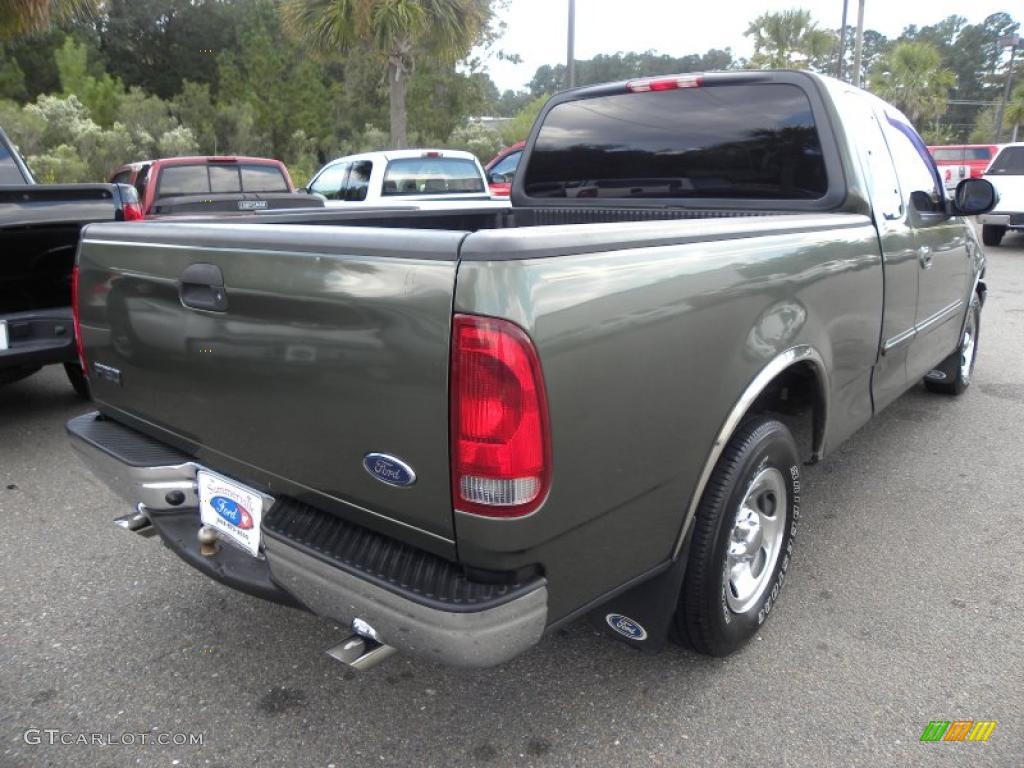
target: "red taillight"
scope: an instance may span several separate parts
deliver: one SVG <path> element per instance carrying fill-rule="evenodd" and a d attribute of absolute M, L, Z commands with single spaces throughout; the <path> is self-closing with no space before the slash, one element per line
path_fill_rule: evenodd
<path fill-rule="evenodd" d="M 703 82 L 703 75 L 684 75 L 631 81 L 626 84 L 627 90 L 634 92 L 663 91 L 677 89 L 700 87 Z"/>
<path fill-rule="evenodd" d="M 77 265 L 73 267 L 71 291 L 72 295 L 73 323 L 75 342 L 79 360 L 83 373 L 88 377 L 88 369 L 84 353 L 84 349 L 81 332 L 80 319 L 79 294 L 79 269 Z"/>
<path fill-rule="evenodd" d="M 450 418 L 453 502 L 456 510 L 493 517 L 515 517 L 533 513 L 545 499 L 550 485 L 551 463 L 548 413 L 542 372 L 535 348 L 529 338 L 520 328 L 505 320 L 457 314 L 454 318 L 450 388 Z"/>
<path fill-rule="evenodd" d="M 984 169 L 982 168 L 975 167 L 971 169 L 971 175 L 970 173 L 971 178 L 982 178 L 984 174 Z"/>
<path fill-rule="evenodd" d="M 123 208 L 124 221 L 140 221 L 144 219 L 142 208 L 138 203 L 126 203 Z"/>

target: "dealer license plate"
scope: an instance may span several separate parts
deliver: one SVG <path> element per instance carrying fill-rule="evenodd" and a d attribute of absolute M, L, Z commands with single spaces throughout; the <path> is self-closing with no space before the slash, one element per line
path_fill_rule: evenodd
<path fill-rule="evenodd" d="M 200 514 L 202 523 L 212 527 L 253 556 L 258 556 L 261 535 L 260 528 L 264 499 L 262 495 L 250 488 L 207 471 L 201 470 L 197 473 L 200 501 Z"/>

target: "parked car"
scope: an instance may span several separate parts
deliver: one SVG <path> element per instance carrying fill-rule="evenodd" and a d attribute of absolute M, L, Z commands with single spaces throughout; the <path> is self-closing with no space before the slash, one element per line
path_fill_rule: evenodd
<path fill-rule="evenodd" d="M 522 155 L 526 142 L 521 140 L 502 150 L 487 164 L 485 169 L 490 190 L 492 195 L 498 197 L 509 197 L 511 190 L 511 184 Z"/>
<path fill-rule="evenodd" d="M 858 428 L 921 379 L 935 393 L 962 394 L 971 384 L 985 290 L 985 257 L 965 216 L 989 211 L 995 194 L 988 180 L 964 179 L 950 201 L 921 138 L 903 114 L 861 89 L 811 73 L 756 71 L 674 76 L 587 87 L 558 94 L 540 111 L 505 210 L 321 212 L 262 216 L 252 222 L 89 226 L 79 250 L 80 323 L 97 410 L 67 423 L 73 446 L 96 474 L 131 502 L 124 526 L 153 533 L 196 569 L 236 589 L 326 616 L 354 633 L 331 654 L 363 669 L 396 649 L 455 666 L 489 666 L 514 658 L 564 623 L 589 613 L 607 632 L 636 647 L 657 648 L 671 636 L 706 654 L 726 655 L 750 640 L 774 610 L 791 564 L 803 505 L 800 467 L 834 452 Z M 159 337 L 184 333 L 195 317 L 202 322 L 172 353 Z"/>
<path fill-rule="evenodd" d="M 142 218 L 134 188 L 119 184 L 36 184 L 28 168 L 7 136 L 0 129 L 0 385 L 21 379 L 50 364 L 63 364 L 70 382 L 79 396 L 88 397 L 88 389 L 76 348 L 76 330 L 72 310 L 72 274 L 80 230 L 86 223 L 108 221 L 131 221 Z"/>
<path fill-rule="evenodd" d="M 237 156 L 187 156 L 133 162 L 120 167 L 111 175 L 110 182 L 130 184 L 136 189 L 146 218 L 172 215 L 242 212 L 324 206 L 319 197 L 296 193 L 287 169 L 280 161 L 264 158 Z"/>
<path fill-rule="evenodd" d="M 985 144 L 983 145 L 958 145 L 930 146 L 928 149 L 935 161 L 948 194 L 952 194 L 959 182 L 966 178 L 981 178 L 992 159 L 999 149 L 999 145 Z"/>
<path fill-rule="evenodd" d="M 985 245 L 994 246 L 1000 245 L 1007 231 L 1024 232 L 1024 141 L 1003 146 L 984 174 L 984 178 L 992 183 L 998 194 L 998 203 L 992 211 L 980 217 L 982 225 L 982 238 Z"/>
<path fill-rule="evenodd" d="M 409 149 L 372 152 L 338 158 L 326 165 L 315 174 L 306 189 L 325 197 L 328 207 L 376 206 L 443 207 L 435 204 L 450 202 L 458 206 L 468 201 L 483 201 L 490 200 L 484 175 L 479 162 L 473 154 L 464 151 L 433 149 Z"/>

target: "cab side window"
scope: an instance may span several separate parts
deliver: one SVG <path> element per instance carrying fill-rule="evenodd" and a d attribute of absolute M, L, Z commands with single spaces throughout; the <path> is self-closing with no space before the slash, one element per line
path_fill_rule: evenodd
<path fill-rule="evenodd" d="M 911 125 L 893 110 L 885 109 L 883 116 L 885 122 L 883 126 L 905 202 L 909 203 L 914 193 L 925 193 L 932 207 L 939 205 L 943 200 L 938 172 L 930 155 L 923 141 Z"/>
<path fill-rule="evenodd" d="M 368 161 L 359 161 L 352 163 L 344 198 L 346 201 L 361 202 L 366 200 L 369 187 L 372 170 L 372 162 Z"/>
<path fill-rule="evenodd" d="M 327 167 L 311 184 L 310 190 L 332 200 L 339 200 L 344 199 L 349 169 L 349 163 L 341 163 Z"/>
<path fill-rule="evenodd" d="M 843 105 L 844 119 L 861 159 L 875 212 L 885 220 L 894 221 L 904 217 L 903 201 L 892 159 L 876 114 L 868 98 L 856 91 L 846 91 Z"/>

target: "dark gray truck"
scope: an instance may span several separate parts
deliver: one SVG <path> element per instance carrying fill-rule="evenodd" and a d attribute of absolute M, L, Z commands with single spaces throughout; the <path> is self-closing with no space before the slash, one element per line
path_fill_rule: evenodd
<path fill-rule="evenodd" d="M 950 202 L 923 142 L 902 114 L 861 90 L 804 72 L 742 72 L 676 76 L 577 89 L 552 98 L 533 127 L 507 210 L 314 212 L 267 215 L 243 224 L 175 223 L 90 225 L 79 250 L 80 323 L 96 410 L 68 422 L 72 443 L 91 468 L 134 506 L 121 525 L 160 536 L 186 562 L 226 585 L 330 618 L 354 633 L 331 653 L 360 668 L 397 649 L 453 665 L 488 666 L 521 654 L 554 628 L 586 614 L 628 644 L 655 649 L 670 637 L 708 654 L 729 654 L 754 634 L 776 604 L 790 562 L 801 509 L 800 466 L 821 458 L 919 380 L 938 392 L 959 394 L 969 386 L 985 292 L 983 253 L 963 215 L 982 213 L 994 204 L 991 184 L 967 179 Z"/>
<path fill-rule="evenodd" d="M 72 271 L 81 228 L 88 223 L 122 221 L 133 216 L 141 217 L 135 190 L 124 184 L 36 184 L 29 170 L 6 135 L 0 129 L 0 385 L 21 379 L 50 364 L 63 364 L 71 383 L 80 395 L 87 397 L 87 384 L 76 352 L 72 310 Z"/>

